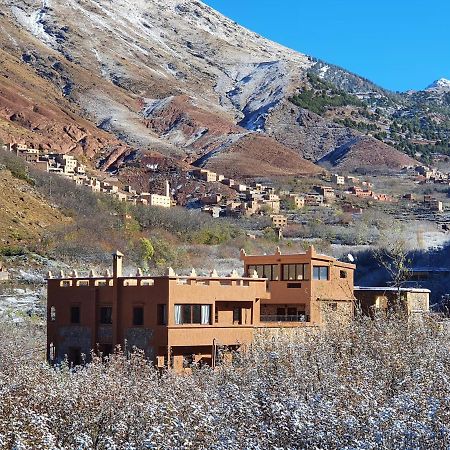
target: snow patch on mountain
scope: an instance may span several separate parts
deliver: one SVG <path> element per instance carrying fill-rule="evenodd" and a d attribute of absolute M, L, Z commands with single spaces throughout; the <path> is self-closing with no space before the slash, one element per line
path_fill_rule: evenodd
<path fill-rule="evenodd" d="M 330 68 L 329 66 L 325 65 L 319 69 L 319 74 L 318 76 L 322 79 L 324 79 L 327 73 Z"/>
<path fill-rule="evenodd" d="M 442 79 L 437 80 L 427 87 L 426 90 L 433 90 L 450 91 L 450 80 L 444 78 L 440 78 Z"/>
<path fill-rule="evenodd" d="M 174 100 L 174 96 L 170 96 L 162 99 L 145 99 L 145 105 L 141 112 L 145 118 L 150 118 L 155 114 L 161 111 Z"/>
<path fill-rule="evenodd" d="M 45 25 L 46 23 L 46 16 L 49 6 L 49 0 L 43 0 L 39 3 L 41 7 L 36 10 L 32 9 L 28 11 L 17 5 L 12 5 L 11 10 L 19 24 L 20 24 L 33 35 L 47 45 L 52 46 L 56 44 L 56 40 L 47 30 Z"/>
<path fill-rule="evenodd" d="M 267 116 L 271 110 L 279 104 L 284 98 L 289 85 L 290 80 L 286 66 L 283 61 L 270 61 L 266 62 L 249 64 L 240 64 L 224 72 L 218 79 L 215 89 L 219 94 L 221 104 L 226 107 L 231 107 L 242 113 L 239 123 L 240 126 L 252 131 L 261 131 L 265 129 L 265 124 Z"/>

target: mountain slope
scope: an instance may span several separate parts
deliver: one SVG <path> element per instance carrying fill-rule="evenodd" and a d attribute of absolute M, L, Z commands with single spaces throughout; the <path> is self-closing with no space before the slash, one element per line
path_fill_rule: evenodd
<path fill-rule="evenodd" d="M 332 150 L 351 143 L 364 134 L 348 125 L 337 125 L 333 117 L 316 117 L 293 106 L 290 99 L 309 84 L 307 73 L 312 71 L 329 77 L 344 90 L 372 89 L 384 96 L 384 92 L 367 81 L 343 71 L 333 70 L 305 55 L 285 48 L 243 28 L 199 1 L 173 0 L 4 0 L 4 7 L 0 17 L 0 41 L 5 54 L 17 63 L 16 72 L 27 70 L 53 86 L 54 93 L 60 91 L 58 103 L 65 113 L 70 110 L 77 115 L 76 123 L 88 120 L 106 133 L 97 130 L 98 136 L 108 141 L 92 148 L 79 141 L 62 147 L 68 151 L 83 152 L 96 160 L 109 161 L 104 167 L 115 168 L 123 166 L 131 149 L 139 149 L 138 156 L 153 150 L 188 163 L 205 164 L 210 159 L 220 167 L 233 155 L 234 170 L 249 174 L 246 154 L 253 155 L 257 144 L 271 142 L 260 138 L 261 134 L 276 140 L 278 145 L 266 145 L 260 152 L 275 152 L 253 168 L 255 173 L 279 173 L 277 159 L 293 161 L 291 173 L 311 173 L 312 167 L 303 158 L 316 162 Z M 371 160 L 376 168 L 378 150 L 380 166 L 384 166 L 384 146 L 373 138 Z M 119 147 L 116 137 L 129 146 Z M 34 93 L 34 83 L 24 86 Z M 353 150 L 350 146 L 346 156 L 351 159 Z M 57 129 L 54 134 L 64 136 L 64 132 Z M 395 149 L 390 148 L 395 158 L 399 159 Z"/>
<path fill-rule="evenodd" d="M 0 239 L 0 248 L 27 243 L 35 246 L 43 236 L 51 229 L 55 229 L 70 223 L 70 219 L 64 216 L 60 210 L 53 206 L 32 187 L 26 181 L 18 179 L 14 176 L 0 164 L 0 183 L 2 195 L 0 197 L 0 229 L 3 231 Z"/>

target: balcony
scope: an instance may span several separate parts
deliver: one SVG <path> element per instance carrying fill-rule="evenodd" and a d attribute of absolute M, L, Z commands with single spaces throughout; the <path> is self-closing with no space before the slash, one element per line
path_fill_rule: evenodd
<path fill-rule="evenodd" d="M 309 318 L 307 315 L 303 315 L 297 314 L 299 315 L 261 315 L 260 320 L 260 321 L 264 323 L 275 322 L 309 322 Z"/>

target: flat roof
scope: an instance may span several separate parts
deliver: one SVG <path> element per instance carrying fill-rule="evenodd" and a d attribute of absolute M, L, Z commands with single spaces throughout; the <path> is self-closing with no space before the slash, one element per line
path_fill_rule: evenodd
<path fill-rule="evenodd" d="M 431 293 L 431 290 L 423 288 L 408 288 L 384 287 L 367 287 L 355 286 L 353 291 L 370 291 L 391 292 L 396 292 L 400 290 L 400 292 L 405 292 L 426 293 Z"/>

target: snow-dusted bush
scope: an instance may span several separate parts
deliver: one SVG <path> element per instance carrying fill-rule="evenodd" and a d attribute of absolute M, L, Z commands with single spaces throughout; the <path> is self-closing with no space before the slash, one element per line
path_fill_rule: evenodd
<path fill-rule="evenodd" d="M 4 342 L 0 355 L 0 448 L 132 449 L 151 448 L 271 449 L 324 448 L 366 449 L 385 448 L 447 448 L 450 444 L 450 378 L 449 333 L 438 321 L 430 319 L 421 324 L 413 324 L 397 319 L 372 320 L 359 320 L 347 328 L 338 327 L 319 332 L 281 332 L 277 337 L 261 334 L 249 351 L 236 357 L 233 365 L 225 365 L 215 371 L 208 368 L 194 368 L 192 376 L 178 376 L 169 372 L 160 374 L 138 353 L 128 359 L 118 353 L 107 364 L 96 358 L 84 368 L 72 371 L 65 367 L 54 370 L 31 353 L 22 352 L 21 348 L 39 347 L 39 332 L 10 325 L 1 327 L 0 336 Z"/>

